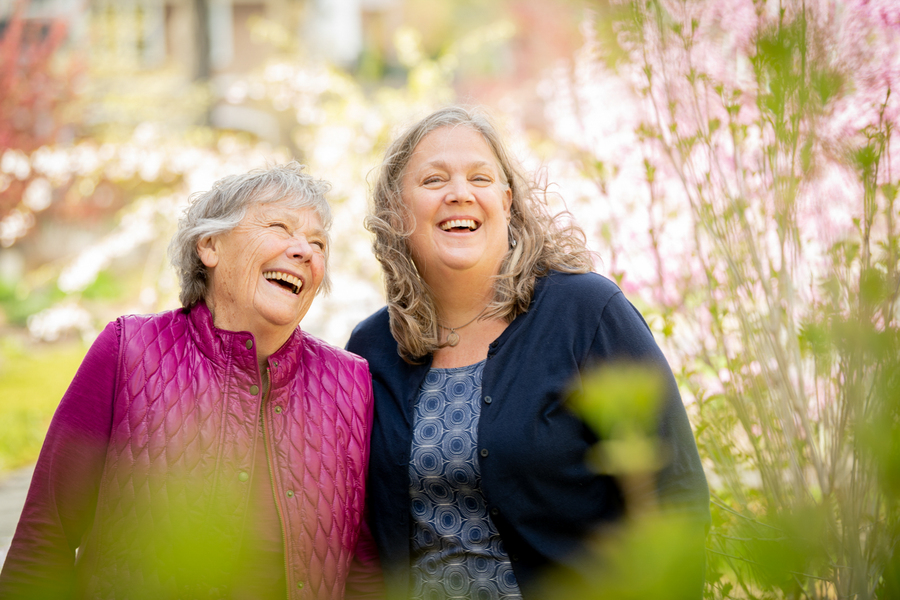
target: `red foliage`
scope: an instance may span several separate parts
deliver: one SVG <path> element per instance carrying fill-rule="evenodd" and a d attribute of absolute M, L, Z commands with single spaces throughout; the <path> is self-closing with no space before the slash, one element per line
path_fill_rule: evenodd
<path fill-rule="evenodd" d="M 59 74 L 53 67 L 52 60 L 67 36 L 67 23 L 60 19 L 28 19 L 23 16 L 27 2 L 19 2 L 13 14 L 0 35 L 0 87 L 3 91 L 0 101 L 0 149 L 16 148 L 28 153 L 32 150 L 54 140 L 62 124 L 56 119 L 59 108 L 74 96 L 72 67 Z"/>
<path fill-rule="evenodd" d="M 67 36 L 67 23 L 61 19 L 30 19 L 25 16 L 28 1 L 19 1 L 9 19 L 0 29 L 0 129 L 0 157 L 6 149 L 17 149 L 27 154 L 43 145 L 57 141 L 61 130 L 68 125 L 61 117 L 61 108 L 74 98 L 75 62 L 70 60 L 63 65 L 54 64 L 58 53 Z M 27 182 L 13 179 L 0 194 L 0 218 L 18 203 Z"/>

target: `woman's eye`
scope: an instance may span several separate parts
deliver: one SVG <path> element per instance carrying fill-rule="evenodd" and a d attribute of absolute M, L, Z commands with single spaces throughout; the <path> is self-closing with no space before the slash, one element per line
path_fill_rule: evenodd
<path fill-rule="evenodd" d="M 492 179 L 486 176 L 482 176 L 480 175 L 475 177 L 474 176 L 473 181 L 485 183 L 492 183 Z"/>
<path fill-rule="evenodd" d="M 280 228 L 286 231 L 289 229 L 285 223 L 277 222 L 272 222 L 274 223 L 270 223 L 270 227 Z"/>
<path fill-rule="evenodd" d="M 438 183 L 442 180 L 439 177 L 435 176 L 430 176 L 423 181 L 423 184 L 426 185 Z"/>
<path fill-rule="evenodd" d="M 316 246 L 321 250 L 324 250 L 325 246 L 325 242 L 320 240 L 311 240 L 310 243 L 311 245 Z"/>

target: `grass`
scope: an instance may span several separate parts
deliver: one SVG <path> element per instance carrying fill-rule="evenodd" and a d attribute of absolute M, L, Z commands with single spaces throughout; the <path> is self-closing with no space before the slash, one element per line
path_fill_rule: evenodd
<path fill-rule="evenodd" d="M 0 474 L 34 462 L 37 458 L 54 411 L 72 379 L 87 350 L 86 346 L 79 342 L 68 342 L 53 344 L 34 344 L 9 336 L 0 339 Z"/>

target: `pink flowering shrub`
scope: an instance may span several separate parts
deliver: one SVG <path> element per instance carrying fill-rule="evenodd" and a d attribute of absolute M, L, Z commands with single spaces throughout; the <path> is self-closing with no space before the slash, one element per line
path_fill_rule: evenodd
<path fill-rule="evenodd" d="M 570 70 L 561 67 L 546 84 L 544 94 L 554 137 L 577 170 L 563 185 L 580 220 L 599 223 L 590 233 L 603 258 L 602 266 L 647 313 L 679 377 L 711 483 L 714 524 L 707 542 L 709 598 L 758 597 L 859 598 L 892 597 L 900 593 L 898 494 L 900 490 L 900 322 L 898 318 L 898 127 L 900 116 L 900 4 L 890 1 L 649 0 L 617 3 L 585 25 L 586 43 Z"/>

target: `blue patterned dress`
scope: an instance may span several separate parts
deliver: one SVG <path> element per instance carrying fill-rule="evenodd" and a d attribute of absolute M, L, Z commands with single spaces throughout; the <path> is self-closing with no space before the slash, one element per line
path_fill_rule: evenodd
<path fill-rule="evenodd" d="M 489 517 L 480 487 L 480 473 L 477 458 L 477 432 L 481 404 L 483 361 L 470 366 L 446 369 L 432 368 L 426 377 L 416 401 L 410 465 L 410 491 L 414 531 L 411 543 L 412 567 L 412 598 L 425 600 L 466 599 L 481 600 L 520 599 L 521 595 L 508 557 L 496 528 Z"/>

